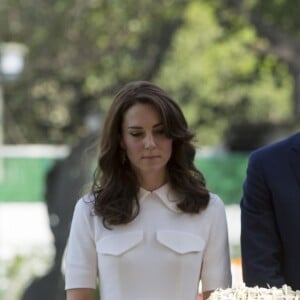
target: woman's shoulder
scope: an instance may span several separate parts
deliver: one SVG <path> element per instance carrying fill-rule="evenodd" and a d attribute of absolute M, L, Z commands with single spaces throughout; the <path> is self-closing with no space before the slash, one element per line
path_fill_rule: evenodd
<path fill-rule="evenodd" d="M 219 195 L 215 194 L 210 192 L 209 195 L 210 195 L 210 199 L 209 202 L 208 207 L 218 207 L 224 209 L 225 206 L 223 201 Z"/>
<path fill-rule="evenodd" d="M 87 194 L 83 196 L 77 201 L 77 202 L 75 206 L 75 213 L 92 215 L 96 215 L 95 214 L 94 208 L 95 198 L 93 194 Z"/>
<path fill-rule="evenodd" d="M 213 193 L 209 193 L 210 197 L 210 199 L 207 207 L 204 211 L 204 215 L 205 215 L 211 220 L 220 219 L 224 219 L 225 214 L 225 206 L 223 200 L 221 199 L 219 195 Z"/>

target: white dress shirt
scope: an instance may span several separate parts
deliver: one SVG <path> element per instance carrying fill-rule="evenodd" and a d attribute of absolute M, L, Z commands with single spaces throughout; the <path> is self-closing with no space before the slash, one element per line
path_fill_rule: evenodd
<path fill-rule="evenodd" d="M 102 219 L 93 213 L 93 197 L 89 195 L 79 200 L 75 208 L 66 252 L 65 271 L 66 289 L 81 288 L 96 288 L 98 277 L 101 300 L 196 300 L 200 279 L 203 291 L 213 290 L 217 288 L 226 288 L 231 286 L 231 278 L 227 226 L 224 205 L 218 196 L 210 193 L 210 200 L 207 208 L 198 214 L 187 214 L 179 210 L 176 205 L 177 196 L 172 192 L 169 185 L 165 184 L 157 190 L 150 192 L 141 188 L 139 193 L 140 209 L 139 215 L 129 224 L 114 226 L 112 230 L 106 229 L 102 223 Z"/>

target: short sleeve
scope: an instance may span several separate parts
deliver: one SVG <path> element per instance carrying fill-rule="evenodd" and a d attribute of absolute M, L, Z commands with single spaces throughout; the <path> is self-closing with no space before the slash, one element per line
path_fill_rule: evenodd
<path fill-rule="evenodd" d="M 212 202 L 209 208 L 210 210 L 211 219 L 208 243 L 204 253 L 203 262 L 201 273 L 202 289 L 204 291 L 214 290 L 218 288 L 227 288 L 231 286 L 231 271 L 229 247 L 227 223 L 225 209 L 223 202 L 218 196 L 212 194 L 210 201 Z"/>
<path fill-rule="evenodd" d="M 66 251 L 65 262 L 65 289 L 82 288 L 91 288 L 95 289 L 97 284 L 97 256 L 94 238 L 93 220 L 96 216 L 93 215 L 91 209 L 91 202 L 89 203 L 82 198 L 77 203 L 74 210 Z"/>

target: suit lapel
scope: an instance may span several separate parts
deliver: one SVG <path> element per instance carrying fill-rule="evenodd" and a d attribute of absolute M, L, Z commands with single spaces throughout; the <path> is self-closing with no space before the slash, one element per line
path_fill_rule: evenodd
<path fill-rule="evenodd" d="M 289 150 L 289 160 L 294 173 L 298 181 L 298 182 L 300 186 L 300 134 L 296 134 L 292 140 L 291 146 Z"/>

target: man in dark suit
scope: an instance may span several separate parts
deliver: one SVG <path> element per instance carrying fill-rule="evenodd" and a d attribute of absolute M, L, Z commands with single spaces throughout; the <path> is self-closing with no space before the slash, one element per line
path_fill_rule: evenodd
<path fill-rule="evenodd" d="M 285 284 L 289 285 L 295 290 L 300 288 L 300 132 L 274 144 L 260 148 L 251 154 L 249 160 L 246 179 L 244 185 L 241 203 L 241 241 L 243 280 L 247 286 L 257 286 L 266 287 L 273 286 L 280 287 Z"/>

